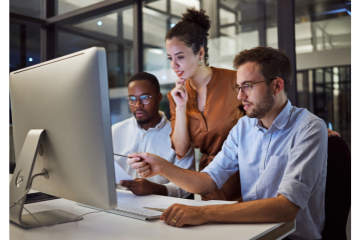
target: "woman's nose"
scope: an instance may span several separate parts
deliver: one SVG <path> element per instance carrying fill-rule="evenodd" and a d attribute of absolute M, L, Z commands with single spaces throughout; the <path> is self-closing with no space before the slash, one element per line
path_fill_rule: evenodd
<path fill-rule="evenodd" d="M 176 70 L 179 66 L 178 64 L 174 59 L 171 63 L 171 65 L 172 69 Z"/>

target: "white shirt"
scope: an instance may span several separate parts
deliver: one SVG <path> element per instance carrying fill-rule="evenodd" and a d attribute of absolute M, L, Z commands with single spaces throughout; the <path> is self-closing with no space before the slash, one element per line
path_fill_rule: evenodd
<path fill-rule="evenodd" d="M 136 119 L 133 117 L 113 125 L 112 127 L 113 147 L 114 153 L 125 155 L 132 153 L 148 152 L 159 156 L 163 158 L 177 166 L 185 169 L 194 170 L 194 150 L 192 146 L 185 156 L 180 161 L 176 156 L 175 152 L 171 147 L 171 141 L 169 135 L 171 131 L 171 126 L 164 113 L 160 111 L 158 112 L 162 117 L 161 122 L 154 127 L 156 128 L 150 128 L 146 131 L 138 124 Z M 159 175 L 152 177 L 146 179 L 155 183 L 164 185 L 167 189 L 168 195 L 174 197 L 185 198 L 191 194 L 180 188 L 165 178 Z M 136 172 L 131 166 L 126 163 L 127 158 L 114 155 L 114 159 L 129 175 L 135 179 L 137 176 Z"/>

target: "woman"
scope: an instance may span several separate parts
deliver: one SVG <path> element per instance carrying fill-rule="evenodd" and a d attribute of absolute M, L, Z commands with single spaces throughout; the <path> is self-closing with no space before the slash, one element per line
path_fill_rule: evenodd
<path fill-rule="evenodd" d="M 242 107 L 242 103 L 237 98 L 231 88 L 236 85 L 236 71 L 210 67 L 208 61 L 207 33 L 210 28 L 210 21 L 204 10 L 197 11 L 193 8 L 186 11 L 181 21 L 174 26 L 167 34 L 166 39 L 166 48 L 169 61 L 170 60 L 172 68 L 179 78 L 176 82 L 176 87 L 167 95 L 170 102 L 171 119 L 172 131 L 170 135 L 173 148 L 179 158 L 184 157 L 192 144 L 201 151 L 202 155 L 199 168 L 200 171 L 206 167 L 221 149 L 222 145 L 232 128 L 245 113 Z M 241 201 L 240 180 L 238 171 L 228 179 L 221 189 L 216 189 L 211 193 L 201 197 L 205 200 L 218 200 Z"/>
<path fill-rule="evenodd" d="M 209 67 L 208 58 L 207 37 L 207 33 L 210 27 L 210 21 L 204 10 L 197 11 L 194 9 L 188 9 L 181 21 L 172 28 L 168 33 L 166 37 L 166 49 L 172 68 L 178 76 L 177 85 L 168 95 L 170 103 L 172 131 L 171 136 L 172 142 L 172 146 L 179 158 L 185 156 L 191 144 L 200 149 L 202 155 L 199 168 L 200 171 L 207 166 L 221 149 L 222 145 L 231 129 L 237 122 L 239 118 L 245 115 L 241 107 L 241 102 L 236 97 L 231 88 L 236 85 L 236 71 Z M 222 188 L 202 197 L 205 200 L 233 200 L 237 201 L 241 200 L 240 183 L 239 173 L 236 173 L 226 182 Z"/>

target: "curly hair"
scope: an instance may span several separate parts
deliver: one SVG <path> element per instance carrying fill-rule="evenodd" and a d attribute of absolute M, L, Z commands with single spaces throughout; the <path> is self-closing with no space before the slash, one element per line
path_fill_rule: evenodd
<path fill-rule="evenodd" d="M 269 47 L 256 47 L 251 49 L 242 51 L 236 55 L 233 61 L 234 67 L 236 69 L 240 66 L 248 62 L 254 62 L 258 64 L 260 73 L 265 79 L 265 81 L 269 86 L 270 82 L 269 78 L 274 78 L 279 77 L 284 80 L 284 90 L 287 94 L 291 86 L 292 78 L 292 69 L 290 60 L 285 51 Z"/>
<path fill-rule="evenodd" d="M 204 58 L 205 65 L 209 67 L 208 58 L 209 58 L 208 51 L 207 41 L 208 31 L 210 29 L 210 25 L 211 21 L 209 20 L 209 16 L 205 15 L 206 11 L 202 9 L 198 11 L 194 8 L 187 8 L 180 22 L 179 22 L 172 28 L 168 32 L 166 36 L 165 40 L 170 40 L 175 37 L 181 41 L 183 41 L 186 45 L 192 49 L 194 54 L 198 53 L 201 47 L 203 47 L 205 51 Z"/>

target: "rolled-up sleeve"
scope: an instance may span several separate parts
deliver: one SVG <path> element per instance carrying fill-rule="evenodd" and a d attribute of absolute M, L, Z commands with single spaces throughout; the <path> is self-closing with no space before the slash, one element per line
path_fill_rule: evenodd
<path fill-rule="evenodd" d="M 322 120 L 315 120 L 304 125 L 301 132 L 299 132 L 299 136 L 289 154 L 287 166 L 285 170 L 284 175 L 277 192 L 277 195 L 282 195 L 284 196 L 293 203 L 303 209 L 306 207 L 315 185 L 326 172 L 327 160 L 327 141 L 328 139 L 326 126 Z"/>
<path fill-rule="evenodd" d="M 176 104 L 171 95 L 171 93 L 170 91 L 167 95 L 169 101 L 170 109 L 171 119 L 170 117 L 171 126 L 171 130 L 172 128 L 170 135 L 169 134 L 170 138 L 171 138 L 173 134 L 175 126 L 176 114 Z M 174 149 L 173 145 L 172 143 L 172 148 Z"/>
<path fill-rule="evenodd" d="M 210 164 L 203 170 L 201 172 L 207 173 L 213 180 L 216 184 L 218 189 L 220 189 L 230 176 L 236 172 L 239 168 L 238 161 L 238 147 L 239 129 L 236 127 L 239 125 L 235 125 L 229 134 L 227 138 L 222 147 L 222 150 L 218 153 Z"/>

